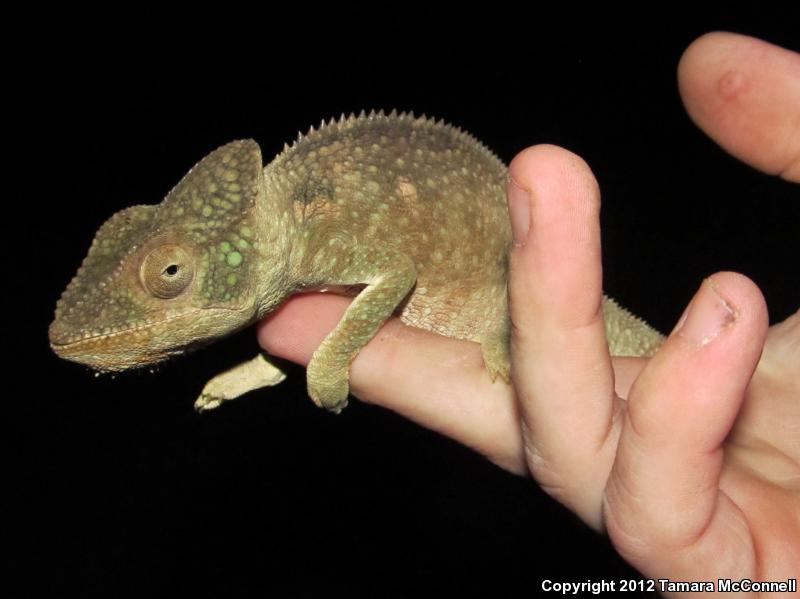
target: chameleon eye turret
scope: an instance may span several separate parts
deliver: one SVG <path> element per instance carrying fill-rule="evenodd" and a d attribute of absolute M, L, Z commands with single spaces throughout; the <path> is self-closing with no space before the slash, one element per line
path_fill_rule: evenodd
<path fill-rule="evenodd" d="M 144 259 L 140 269 L 140 279 L 145 288 L 155 297 L 163 299 L 172 299 L 183 293 L 194 279 L 194 264 L 189 254 L 181 247 L 177 245 L 167 244 L 153 249 Z"/>
<path fill-rule="evenodd" d="M 277 308 L 293 292 L 326 288 L 357 294 L 345 315 L 312 356 L 307 374 L 309 396 L 319 405 L 337 412 L 347 403 L 350 363 L 389 317 L 396 315 L 407 325 L 479 343 L 490 377 L 509 380 L 509 324 L 506 287 L 511 236 L 505 194 L 507 170 L 502 161 L 472 136 L 444 123 L 395 112 L 345 117 L 302 135 L 264 168 L 258 145 L 252 139 L 228 143 L 199 161 L 158 206 L 137 206 L 120 212 L 102 226 L 82 266 L 60 300 L 50 330 L 51 347 L 61 356 L 101 370 L 122 370 L 154 363 L 234 332 Z M 261 355 L 211 379 L 196 402 L 197 409 L 211 409 L 248 391 L 279 382 L 284 376 Z M 603 306 L 610 349 L 614 355 L 650 355 L 661 344 L 661 335 L 607 298 Z"/>

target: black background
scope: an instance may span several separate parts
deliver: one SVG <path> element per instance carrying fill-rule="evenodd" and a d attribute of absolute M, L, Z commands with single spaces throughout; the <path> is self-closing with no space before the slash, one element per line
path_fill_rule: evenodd
<path fill-rule="evenodd" d="M 137 203 L 156 203 L 198 158 L 229 140 L 253 136 L 269 158 L 313 122 L 364 108 L 396 108 L 441 117 L 472 132 L 507 161 L 527 145 L 545 142 L 563 145 L 589 161 L 603 189 L 605 290 L 663 330 L 669 330 L 704 276 L 719 270 L 738 270 L 753 278 L 766 294 L 773 323 L 788 316 L 798 305 L 796 240 L 800 214 L 796 187 L 761 174 L 730 158 L 695 128 L 681 108 L 674 71 L 683 49 L 705 30 L 730 29 L 799 49 L 798 17 L 761 8 L 751 14 L 639 14 L 625 18 L 582 14 L 520 16 L 498 6 L 477 10 L 376 4 L 341 7 L 333 16 L 270 15 L 252 51 L 197 35 L 192 46 L 180 48 L 186 62 L 160 66 L 144 57 L 147 35 L 121 65 L 97 47 L 71 56 L 55 46 L 38 70 L 17 76 L 7 127 L 14 136 L 10 194 L 4 228 L 21 239 L 6 238 L 8 378 L 9 465 L 6 477 L 11 498 L 12 564 L 24 578 L 27 595 L 120 595 L 307 596 L 345 591 L 354 596 L 507 596 L 537 593 L 543 578 L 574 581 L 640 577 L 614 553 L 610 545 L 527 481 L 502 472 L 471 451 L 380 409 L 355 402 L 338 418 L 317 409 L 305 397 L 303 370 L 295 367 L 283 386 L 252 394 L 203 417 L 192 411 L 192 401 L 208 378 L 254 353 L 255 340 L 249 331 L 150 373 L 95 378 L 83 368 L 54 358 L 45 335 L 57 297 L 77 268 L 98 226 L 116 210 Z"/>

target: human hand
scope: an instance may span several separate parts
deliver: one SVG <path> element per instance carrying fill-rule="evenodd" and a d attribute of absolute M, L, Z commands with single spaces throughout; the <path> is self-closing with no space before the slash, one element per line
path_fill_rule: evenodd
<path fill-rule="evenodd" d="M 606 527 L 620 552 L 645 573 L 686 580 L 725 574 L 758 579 L 781 579 L 800 562 L 798 493 L 800 489 L 800 390 L 791 366 L 800 363 L 800 313 L 770 330 L 759 362 L 766 329 L 766 312 L 759 291 L 743 277 L 727 273 L 712 276 L 693 301 L 691 314 L 653 361 L 608 358 L 598 316 L 600 280 L 597 184 L 581 160 L 557 148 L 539 147 L 524 152 L 512 163 L 511 174 L 520 186 L 533 191 L 531 241 L 513 250 L 512 303 L 515 324 L 514 355 L 518 405 L 509 386 L 489 382 L 477 345 L 441 337 L 391 321 L 359 355 L 350 369 L 353 395 L 387 407 L 473 447 L 503 467 L 521 474 L 530 469 L 548 491 L 595 527 Z M 716 34 L 697 41 L 686 54 L 680 69 L 681 88 L 690 114 L 715 140 L 760 168 L 797 181 L 800 158 L 796 132 L 799 76 L 797 55 L 748 38 Z M 259 339 L 268 352 L 306 364 L 313 350 L 338 321 L 350 300 L 333 296 L 308 295 L 294 298 L 259 328 Z M 705 301 L 722 329 L 716 333 L 696 329 L 697 314 Z M 795 132 L 795 136 L 777 144 L 781 131 Z M 569 443 L 558 433 L 573 430 Z M 758 101 L 760 92 L 771 102 Z"/>
<path fill-rule="evenodd" d="M 527 276 L 511 276 L 510 295 L 515 331 L 512 347 L 514 382 L 520 402 L 527 462 L 535 478 L 551 494 L 597 528 L 606 529 L 618 552 L 650 577 L 683 580 L 746 578 L 754 580 L 787 580 L 800 566 L 800 312 L 771 330 L 764 348 L 768 319 L 762 295 L 752 282 L 734 273 L 717 273 L 705 281 L 660 352 L 651 360 L 618 361 L 616 381 L 607 355 L 601 311 L 600 245 L 598 224 L 599 196 L 591 171 L 575 156 L 534 147 L 516 158 L 511 167 L 510 205 L 517 246 L 512 252 L 512 270 Z M 800 116 L 800 57 L 747 37 L 716 34 L 699 39 L 686 53 L 679 69 L 681 88 L 689 113 L 712 137 L 762 169 L 795 181 L 800 177 L 800 138 L 791 126 Z"/>

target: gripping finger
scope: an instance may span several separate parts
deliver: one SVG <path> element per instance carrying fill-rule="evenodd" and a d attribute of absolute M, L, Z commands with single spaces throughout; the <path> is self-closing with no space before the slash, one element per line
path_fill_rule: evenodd
<path fill-rule="evenodd" d="M 719 480 L 723 462 L 723 442 L 732 427 L 763 346 L 767 325 L 766 307 L 758 288 L 744 276 L 733 273 L 719 273 L 704 282 L 671 336 L 635 382 L 631 392 L 614 468 L 606 491 L 604 515 L 608 531 L 620 551 L 635 565 L 651 563 L 654 558 L 674 560 L 672 574 L 687 572 L 694 556 L 722 547 L 741 547 L 742 535 L 747 535 L 747 524 L 737 506 L 720 490 Z M 730 566 L 737 557 L 719 555 L 719 562 Z M 748 564 L 739 564 L 741 571 L 747 571 Z"/>

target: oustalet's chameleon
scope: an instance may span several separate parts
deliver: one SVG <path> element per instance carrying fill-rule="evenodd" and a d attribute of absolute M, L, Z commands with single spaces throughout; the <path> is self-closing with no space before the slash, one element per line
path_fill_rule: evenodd
<path fill-rule="evenodd" d="M 101 371 L 118 371 L 152 364 L 237 331 L 276 309 L 291 293 L 326 289 L 356 296 L 342 319 L 315 352 L 307 368 L 308 393 L 316 404 L 337 412 L 347 404 L 349 364 L 393 313 L 408 325 L 479 343 L 490 376 L 509 380 L 508 254 L 511 237 L 505 194 L 507 167 L 474 137 L 442 122 L 392 112 L 345 117 L 310 130 L 263 168 L 259 146 L 252 140 L 230 142 L 203 158 L 158 205 L 134 206 L 118 212 L 100 228 L 84 262 L 60 300 L 48 335 L 56 354 Z M 200 409 L 211 409 L 250 390 L 281 382 L 283 373 L 260 355 L 210 380 L 195 404 Z M 661 344 L 661 335 L 607 298 L 603 307 L 610 350 L 614 355 L 649 355 Z"/>

